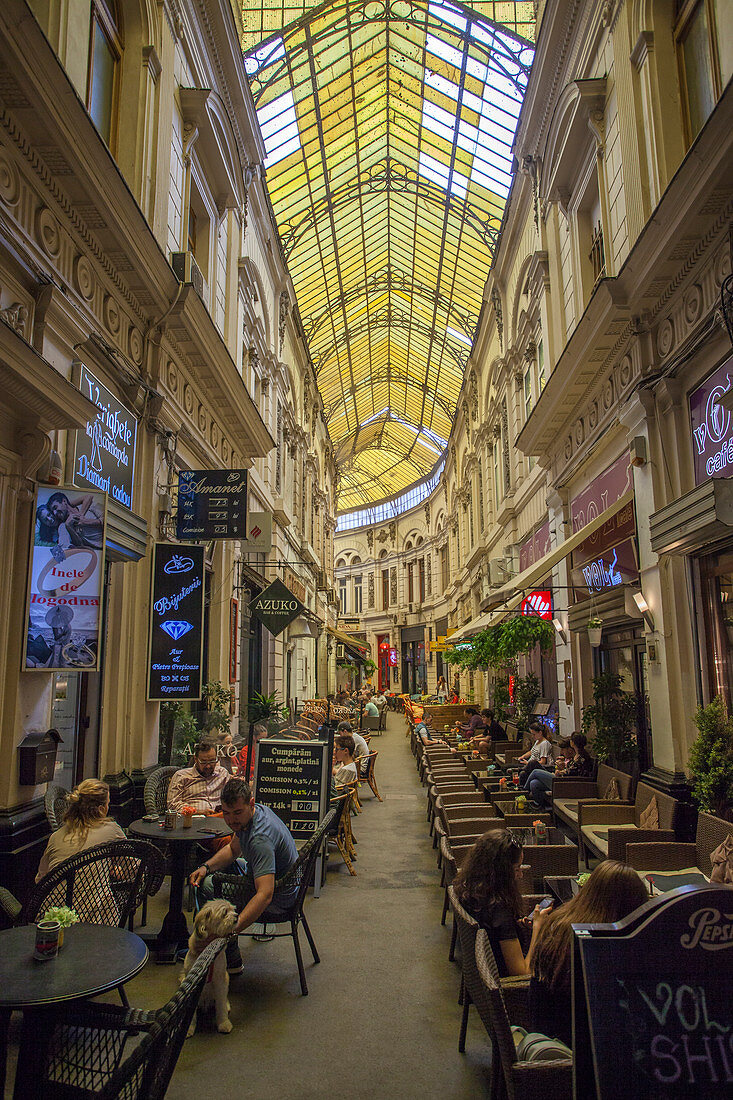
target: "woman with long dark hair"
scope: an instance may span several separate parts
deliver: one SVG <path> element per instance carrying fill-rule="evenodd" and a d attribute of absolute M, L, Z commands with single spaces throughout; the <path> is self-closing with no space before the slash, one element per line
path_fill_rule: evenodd
<path fill-rule="evenodd" d="M 531 1029 L 571 1044 L 571 1011 L 570 964 L 573 940 L 572 924 L 614 923 L 627 916 L 649 899 L 646 886 L 635 870 L 627 865 L 613 860 L 605 860 L 598 865 L 575 897 L 550 914 L 533 940 L 530 955 L 532 979 L 530 986 Z"/>
<path fill-rule="evenodd" d="M 531 773 L 527 786 L 535 803 L 540 807 L 544 807 L 548 802 L 547 794 L 551 791 L 555 775 L 561 775 L 566 778 L 593 778 L 595 762 L 587 750 L 587 739 L 585 735 L 575 731 L 569 738 L 569 761 L 561 768 L 558 763 L 554 773 L 546 769 L 537 768 Z"/>
<path fill-rule="evenodd" d="M 487 932 L 500 976 L 524 975 L 529 973 L 529 955 L 525 956 L 520 937 L 522 926 L 528 921 L 522 914 L 522 905 L 519 883 L 521 879 L 522 846 L 507 830 L 490 830 L 480 837 L 466 857 L 454 881 L 454 888 L 459 901 Z M 532 936 L 530 950 L 549 912 L 536 907 L 532 919 Z"/>

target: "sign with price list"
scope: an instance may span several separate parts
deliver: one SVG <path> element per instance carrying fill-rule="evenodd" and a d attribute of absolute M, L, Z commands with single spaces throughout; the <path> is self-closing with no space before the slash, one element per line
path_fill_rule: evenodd
<path fill-rule="evenodd" d="M 183 471 L 179 474 L 178 495 L 177 536 L 179 540 L 245 539 L 249 537 L 247 526 L 247 496 L 248 478 L 246 470 L 217 470 L 213 471 Z"/>
<path fill-rule="evenodd" d="M 255 801 L 268 805 L 284 822 L 296 840 L 305 840 L 314 834 L 327 809 L 329 790 L 329 766 L 328 743 L 324 741 L 303 742 L 285 739 L 277 740 L 268 738 L 258 742 L 255 778 Z"/>

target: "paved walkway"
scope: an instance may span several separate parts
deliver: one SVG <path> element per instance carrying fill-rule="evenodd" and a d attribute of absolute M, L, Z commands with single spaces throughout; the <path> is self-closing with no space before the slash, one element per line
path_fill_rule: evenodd
<path fill-rule="evenodd" d="M 355 1100 L 386 1098 L 460 1100 L 488 1095 L 489 1059 L 487 1038 L 473 1011 L 465 1056 L 457 1051 L 460 1010 L 457 1003 L 460 976 L 457 964 L 448 963 L 449 927 L 440 927 L 442 892 L 425 819 L 425 793 L 418 780 L 401 716 L 389 715 L 387 732 L 371 742 L 380 751 L 375 772 L 384 802 L 379 804 L 366 789 L 363 814 L 353 820 L 358 843 L 357 878 L 332 856 L 327 884 L 319 899 L 308 898 L 305 908 L 322 961 L 315 967 L 303 942 L 310 996 L 301 998 L 291 939 L 256 944 L 243 937 L 244 975 L 232 979 L 230 994 L 234 1031 L 228 1036 L 202 1032 L 186 1042 L 168 1094 L 170 1100 L 240 1095 L 250 1088 L 259 1100 L 322 1100 L 323 1096 L 340 1095 Z M 177 970 L 152 964 L 128 988 L 131 1004 L 163 1004 L 176 984 Z"/>

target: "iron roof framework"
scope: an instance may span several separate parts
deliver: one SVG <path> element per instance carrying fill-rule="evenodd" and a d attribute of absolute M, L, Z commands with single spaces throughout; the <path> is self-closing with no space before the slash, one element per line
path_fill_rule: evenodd
<path fill-rule="evenodd" d="M 340 470 L 338 510 L 352 509 L 390 497 L 430 474 L 445 449 L 481 309 L 483 289 L 497 241 L 511 180 L 511 146 L 533 55 L 533 4 L 477 2 L 480 13 L 457 4 L 425 0 L 338 0 L 299 11 L 299 18 L 250 50 L 245 60 L 267 151 L 266 178 Z M 255 23 L 276 10 L 252 7 L 242 0 L 248 39 Z"/>

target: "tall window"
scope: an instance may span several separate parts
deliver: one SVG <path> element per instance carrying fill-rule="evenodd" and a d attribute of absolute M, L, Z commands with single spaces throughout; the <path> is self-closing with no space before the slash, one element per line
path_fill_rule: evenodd
<path fill-rule="evenodd" d="M 418 565 L 419 587 L 419 601 L 422 603 L 425 599 L 425 557 L 419 559 Z"/>
<path fill-rule="evenodd" d="M 483 453 L 480 454 L 477 471 L 478 481 L 478 494 L 479 516 L 479 526 L 482 533 L 485 528 L 484 499 L 483 482 Z"/>
<path fill-rule="evenodd" d="M 678 16 L 675 29 L 682 95 L 684 106 L 688 142 L 693 141 L 709 116 L 733 72 L 733 35 L 731 31 L 731 15 L 730 0 L 677 0 Z"/>
<path fill-rule="evenodd" d="M 540 339 L 537 344 L 537 360 L 538 382 L 538 394 L 542 392 L 546 382 L 543 340 Z"/>
<path fill-rule="evenodd" d="M 447 590 L 449 583 L 448 549 L 448 547 L 446 543 L 440 550 L 441 583 L 443 593 Z"/>
<path fill-rule="evenodd" d="M 92 0 L 90 41 L 88 65 L 86 106 L 95 125 L 110 149 L 113 149 L 116 135 L 116 111 L 122 48 L 116 9 L 114 0 Z"/>
<path fill-rule="evenodd" d="M 362 574 L 354 576 L 354 615 L 361 615 L 363 604 Z"/>
<path fill-rule="evenodd" d="M 414 599 L 414 563 L 409 561 L 407 568 L 408 592 L 408 602 L 412 603 Z"/>
<path fill-rule="evenodd" d="M 339 596 L 340 614 L 345 615 L 347 611 L 347 602 L 346 579 L 339 579 Z"/>
<path fill-rule="evenodd" d="M 382 578 L 382 609 L 387 610 L 390 605 L 389 592 L 390 594 L 389 568 L 383 569 L 381 574 Z"/>
<path fill-rule="evenodd" d="M 494 479 L 495 507 L 498 508 L 498 505 L 503 496 L 501 489 L 501 436 L 497 436 L 494 442 L 493 449 L 493 471 Z"/>
<path fill-rule="evenodd" d="M 524 373 L 523 384 L 524 411 L 525 419 L 528 419 L 532 408 L 532 366 L 531 362 Z"/>

